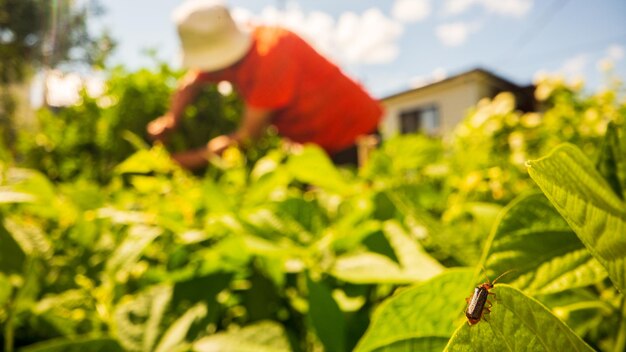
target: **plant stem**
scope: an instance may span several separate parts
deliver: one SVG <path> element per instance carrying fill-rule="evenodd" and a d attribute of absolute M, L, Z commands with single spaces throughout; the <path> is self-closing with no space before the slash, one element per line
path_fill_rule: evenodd
<path fill-rule="evenodd" d="M 626 350 L 626 298 L 622 294 L 621 311 L 621 320 L 616 340 L 614 347 L 614 352 L 621 352 Z"/>
<path fill-rule="evenodd" d="M 13 352 L 14 344 L 14 338 L 13 319 L 14 319 L 12 310 L 10 306 L 11 305 L 7 305 L 8 313 L 8 318 L 4 327 L 4 351 L 9 352 Z"/>

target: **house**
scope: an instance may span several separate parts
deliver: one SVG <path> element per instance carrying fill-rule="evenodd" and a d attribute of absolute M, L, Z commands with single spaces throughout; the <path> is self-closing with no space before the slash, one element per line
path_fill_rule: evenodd
<path fill-rule="evenodd" d="M 525 111 L 532 111 L 536 108 L 533 94 L 534 86 L 520 86 L 480 67 L 472 70 L 423 86 L 394 94 L 381 99 L 385 112 L 380 128 L 384 139 L 394 135 L 416 132 L 421 132 L 430 135 L 444 136 L 452 132 L 455 127 L 465 116 L 469 108 L 476 105 L 481 98 L 492 98 L 501 92 L 508 91 L 515 95 L 518 109 Z"/>

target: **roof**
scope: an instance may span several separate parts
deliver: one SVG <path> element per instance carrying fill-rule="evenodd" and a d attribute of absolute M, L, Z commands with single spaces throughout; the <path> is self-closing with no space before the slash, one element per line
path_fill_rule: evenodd
<path fill-rule="evenodd" d="M 395 93 L 382 98 L 381 100 L 388 100 L 406 95 L 410 95 L 423 90 L 429 89 L 433 87 L 443 85 L 469 76 L 478 75 L 485 77 L 487 77 L 503 86 L 507 90 L 514 90 L 523 88 L 523 87 L 488 70 L 479 67 L 468 71 L 463 72 L 429 84 L 419 87 Z"/>

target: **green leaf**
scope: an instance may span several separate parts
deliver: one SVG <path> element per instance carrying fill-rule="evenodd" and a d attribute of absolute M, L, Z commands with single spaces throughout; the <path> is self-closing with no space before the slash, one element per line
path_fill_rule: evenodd
<path fill-rule="evenodd" d="M 123 274 L 131 270 L 132 266 L 140 257 L 145 248 L 157 237 L 162 233 L 162 229 L 156 227 L 152 227 L 140 225 L 131 227 L 125 239 L 116 249 L 109 260 L 107 261 L 106 268 L 107 273 L 112 276 L 116 276 L 119 278 L 123 278 Z"/>
<path fill-rule="evenodd" d="M 94 352 L 122 352 L 124 351 L 117 341 L 111 338 L 103 337 L 82 337 L 73 339 L 63 338 L 50 340 L 34 344 L 21 349 L 20 352 L 81 352 L 85 351 Z"/>
<path fill-rule="evenodd" d="M 29 223 L 17 217 L 6 218 L 4 223 L 5 227 L 9 232 L 25 254 L 28 256 L 34 256 L 41 257 L 45 259 L 49 258 L 53 253 L 52 245 L 47 237 L 39 227 L 33 223 Z"/>
<path fill-rule="evenodd" d="M 476 325 L 471 326 L 467 323 L 463 323 L 454 334 L 446 347 L 445 351 L 482 351 L 486 352 L 515 351 L 594 351 L 568 327 L 556 317 L 542 304 L 518 290 L 510 286 L 499 284 L 491 291 L 497 295 L 492 307 L 490 314 Z"/>
<path fill-rule="evenodd" d="M 237 330 L 219 333 L 201 339 L 195 342 L 192 347 L 192 351 L 201 352 L 228 351 L 249 352 L 284 352 L 291 351 L 288 339 L 282 326 L 272 321 L 261 321 Z"/>
<path fill-rule="evenodd" d="M 366 253 L 350 254 L 344 255 L 337 258 L 330 272 L 333 276 L 343 281 L 356 284 L 375 284 L 379 283 L 402 284 L 411 283 L 417 281 L 416 277 L 403 271 L 401 267 L 387 256 L 375 253 L 365 252 Z"/>
<path fill-rule="evenodd" d="M 424 250 L 416 239 L 412 239 L 397 221 L 390 220 L 385 222 L 383 226 L 383 230 L 397 257 L 405 273 L 419 280 L 427 280 L 439 274 L 443 271 L 443 266 L 433 258 Z"/>
<path fill-rule="evenodd" d="M 23 269 L 26 256 L 20 246 L 13 237 L 7 230 L 3 224 L 5 222 L 0 220 L 0 271 L 8 274 L 17 273 L 21 274 Z"/>
<path fill-rule="evenodd" d="M 456 269 L 444 272 L 430 280 L 402 290 L 387 300 L 375 311 L 370 326 L 354 350 L 358 352 L 373 351 L 441 351 L 445 346 L 450 336 L 454 333 L 455 329 L 462 320 L 461 316 L 465 305 L 465 298 L 470 294 L 473 283 L 474 269 Z"/>
<path fill-rule="evenodd" d="M 43 175 L 35 170 L 18 168 L 10 168 L 7 177 L 7 184 L 14 185 L 13 188 L 16 192 L 22 192 L 33 196 L 36 202 L 47 205 L 50 205 L 56 197 L 54 187 L 50 181 Z"/>
<path fill-rule="evenodd" d="M 133 174 L 144 174 L 153 172 L 158 173 L 166 173 L 174 171 L 177 169 L 167 152 L 162 146 L 156 146 L 149 150 L 140 150 L 121 163 L 115 168 L 115 173 L 120 174 L 130 173 Z"/>
<path fill-rule="evenodd" d="M 596 166 L 597 169 L 607 181 L 613 190 L 622 200 L 626 199 L 626 124 L 622 124 L 621 128 L 612 121 L 608 125 L 605 137 Z"/>
<path fill-rule="evenodd" d="M 564 144 L 554 149 L 548 156 L 541 159 L 528 162 L 528 169 L 531 176 L 562 216 L 566 219 L 568 223 L 595 258 L 607 269 L 609 276 L 617 288 L 623 293 L 626 286 L 626 222 L 626 206 L 597 171 L 592 164 L 579 149 L 572 145 Z"/>
<path fill-rule="evenodd" d="M 156 348 L 154 352 L 165 352 L 172 351 L 175 347 L 180 345 L 184 341 L 189 330 L 192 324 L 199 319 L 205 317 L 207 313 L 207 309 L 206 305 L 200 303 L 188 310 L 183 316 L 178 319 L 167 329 Z"/>
<path fill-rule="evenodd" d="M 345 351 L 346 333 L 345 318 L 338 305 L 332 296 L 330 289 L 321 282 L 316 282 L 307 276 L 307 284 L 309 296 L 309 309 L 308 314 L 311 319 L 313 326 L 318 337 L 325 347 L 326 351 Z"/>
<path fill-rule="evenodd" d="M 422 249 L 418 242 L 412 238 L 396 221 L 388 221 L 383 224 L 384 236 L 380 238 L 389 242 L 398 260 L 399 264 L 385 255 L 371 252 L 346 254 L 337 258 L 331 270 L 331 274 L 342 281 L 358 284 L 392 283 L 400 284 L 426 280 L 442 272 L 443 268 L 438 262 Z"/>
<path fill-rule="evenodd" d="M 27 193 L 15 191 L 12 187 L 0 187 L 0 204 L 21 203 L 29 203 L 35 201 L 35 196 Z"/>
<path fill-rule="evenodd" d="M 508 206 L 497 223 L 485 265 L 489 270 L 488 276 L 492 279 L 508 270 L 514 270 L 502 279 L 529 294 L 542 294 L 555 293 L 573 288 L 591 285 L 606 278 L 606 270 L 587 250 L 563 218 L 543 194 L 531 194 L 519 197 Z"/>
<path fill-rule="evenodd" d="M 286 166 L 290 173 L 300 182 L 307 183 L 338 194 L 350 194 L 355 187 L 348 183 L 326 154 L 321 148 L 312 145 L 304 146 L 302 151 L 289 157 Z"/>
<path fill-rule="evenodd" d="M 153 287 L 134 296 L 126 297 L 121 303 L 117 305 L 114 314 L 115 330 L 119 340 L 125 349 L 132 350 L 136 350 L 151 351 L 160 333 L 160 325 L 167 307 L 171 299 L 173 290 L 171 286 L 162 285 Z"/>
<path fill-rule="evenodd" d="M 57 294 L 47 294 L 36 302 L 31 310 L 31 312 L 57 331 L 60 336 L 73 336 L 77 334 L 81 325 L 85 323 L 85 318 L 76 318 L 76 314 L 72 314 L 79 311 L 86 312 L 95 312 L 95 308 L 93 300 L 88 291 L 74 289 L 70 289 Z"/>

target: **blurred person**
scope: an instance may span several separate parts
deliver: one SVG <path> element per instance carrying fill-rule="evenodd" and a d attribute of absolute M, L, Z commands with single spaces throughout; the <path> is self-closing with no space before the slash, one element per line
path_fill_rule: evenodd
<path fill-rule="evenodd" d="M 185 168 L 195 169 L 206 165 L 212 156 L 219 155 L 228 147 L 234 145 L 246 145 L 261 136 L 269 125 L 274 125 L 280 136 L 297 143 L 313 143 L 322 147 L 336 164 L 357 164 L 357 151 L 356 142 L 359 137 L 377 133 L 377 127 L 382 115 L 382 107 L 361 86 L 349 78 L 334 64 L 320 54 L 296 34 L 279 27 L 259 26 L 248 31 L 233 21 L 228 9 L 221 1 L 207 0 L 193 0 L 184 3 L 174 11 L 173 19 L 176 24 L 182 49 L 182 64 L 188 71 L 173 94 L 169 111 L 149 124 L 147 128 L 149 135 L 155 140 L 164 140 L 170 132 L 176 129 L 187 106 L 193 102 L 205 84 L 214 84 L 224 81 L 230 82 L 244 101 L 243 115 L 238 129 L 231 134 L 218 136 L 207 143 L 206 147 L 174 154 L 173 159 Z"/>

